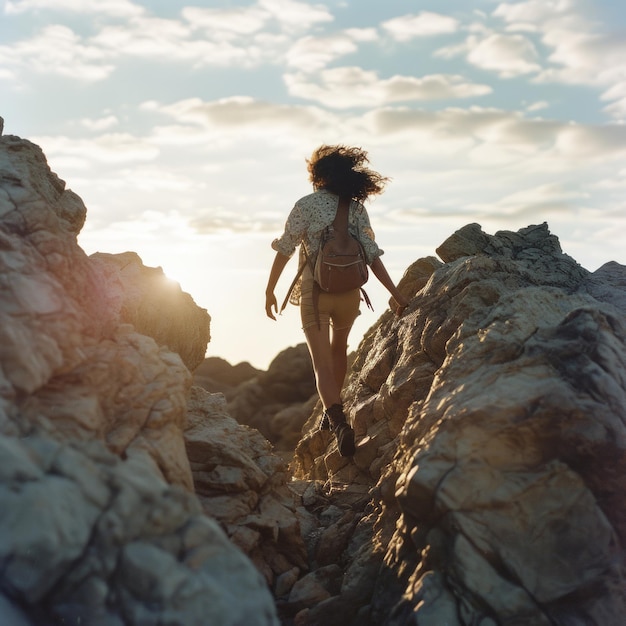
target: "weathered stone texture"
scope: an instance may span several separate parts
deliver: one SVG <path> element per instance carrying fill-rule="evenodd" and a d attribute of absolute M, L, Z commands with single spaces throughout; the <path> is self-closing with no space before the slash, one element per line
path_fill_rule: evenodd
<path fill-rule="evenodd" d="M 345 400 L 359 438 L 353 462 L 339 458 L 330 436 L 313 430 L 314 415 L 297 449 L 294 464 L 297 475 L 340 483 L 370 483 L 376 514 L 362 517 L 357 530 L 372 527 L 371 543 L 362 547 L 378 565 L 362 585 L 373 588 L 369 606 L 357 605 L 345 585 L 336 597 L 302 614 L 302 623 L 349 624 L 557 624 L 588 623 L 619 626 L 626 611 L 624 544 L 626 537 L 626 327 L 623 304 L 626 268 L 612 263 L 591 274 L 561 252 L 558 241 L 544 225 L 489 236 L 474 224 L 452 235 L 437 251 L 447 263 L 433 269 L 430 280 L 413 295 L 408 312 L 399 320 L 387 312 L 365 337 L 359 349 Z M 333 615 L 354 614 L 360 610 L 359 622 L 334 619 Z M 347 576 L 352 572 L 356 559 L 348 563 Z"/>
<path fill-rule="evenodd" d="M 0 458 L 0 622 L 9 626 L 68 624 L 107 626 L 139 624 L 172 624 L 277 625 L 274 601 L 260 572 L 203 510 L 193 491 L 193 480 L 184 440 L 192 368 L 202 360 L 208 339 L 208 314 L 157 271 L 143 266 L 135 254 L 87 257 L 75 240 L 87 213 L 83 204 L 48 167 L 39 147 L 15 137 L 0 137 Z"/>
<path fill-rule="evenodd" d="M 2 455 L 0 491 L 0 554 L 2 590 L 0 609 L 3 624 L 83 624 L 107 626 L 168 623 L 203 626 L 209 622 L 235 626 L 243 624 L 276 624 L 274 606 L 259 574 L 233 546 L 215 522 L 203 514 L 195 497 L 180 488 L 164 484 L 148 454 L 136 451 L 123 461 L 103 448 L 99 442 L 59 443 L 37 434 L 21 439 L 0 436 Z"/>

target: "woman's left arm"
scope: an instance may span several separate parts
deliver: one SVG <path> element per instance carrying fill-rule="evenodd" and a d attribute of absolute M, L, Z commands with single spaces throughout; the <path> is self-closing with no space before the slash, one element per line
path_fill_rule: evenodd
<path fill-rule="evenodd" d="M 407 299 L 402 295 L 389 275 L 379 255 L 372 263 L 370 266 L 374 274 L 384 287 L 389 291 L 396 306 L 394 311 L 397 315 L 401 315 L 408 305 Z"/>

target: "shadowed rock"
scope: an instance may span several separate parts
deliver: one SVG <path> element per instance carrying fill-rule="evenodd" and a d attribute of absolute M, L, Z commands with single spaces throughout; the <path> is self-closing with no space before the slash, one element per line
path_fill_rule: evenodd
<path fill-rule="evenodd" d="M 591 274 L 565 254 L 545 224 L 489 236 L 473 224 L 456 233 L 437 250 L 449 262 L 434 270 L 427 284 L 414 294 L 408 312 L 399 320 L 387 312 L 368 333 L 359 348 L 346 396 L 358 439 L 354 460 L 340 458 L 330 436 L 313 430 L 313 415 L 308 432 L 296 449 L 295 474 L 340 484 L 370 483 L 375 512 L 362 516 L 349 549 L 345 551 L 346 571 L 340 593 L 301 614 L 303 624 L 462 624 L 486 623 L 562 624 L 579 623 L 621 625 L 626 605 L 623 546 L 626 535 L 626 374 L 626 328 L 622 306 L 626 268 L 612 263 Z M 364 601 L 357 589 L 371 589 L 372 599 Z M 375 563 L 366 571 L 363 561 Z"/>
<path fill-rule="evenodd" d="M 275 605 L 260 572 L 203 510 L 195 494 L 184 438 L 191 375 L 180 356 L 192 367 L 203 357 L 208 339 L 208 315 L 177 287 L 167 285 L 161 271 L 144 268 L 136 254 L 88 257 L 75 242 L 87 212 L 79 198 L 49 169 L 40 148 L 16 137 L 0 137 L 0 452 L 0 622 L 14 625 L 77 624 L 116 626 L 135 624 L 277 624 Z"/>

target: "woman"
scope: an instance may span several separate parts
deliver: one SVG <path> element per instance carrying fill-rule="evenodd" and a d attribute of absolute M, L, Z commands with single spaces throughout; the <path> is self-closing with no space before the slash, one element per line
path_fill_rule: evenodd
<path fill-rule="evenodd" d="M 359 314 L 360 292 L 358 288 L 345 293 L 331 294 L 314 290 L 312 269 L 316 260 L 321 235 L 326 227 L 333 223 L 340 202 L 348 205 L 348 230 L 361 242 L 371 270 L 391 295 L 396 314 L 400 315 L 408 304 L 391 279 L 380 258 L 383 252 L 375 242 L 368 215 L 363 203 L 369 196 L 382 193 L 387 179 L 366 167 L 368 161 L 366 152 L 356 147 L 323 145 L 314 151 L 307 163 L 314 192 L 297 201 L 287 220 L 283 235 L 271 244 L 276 253 L 266 289 L 266 314 L 274 321 L 278 308 L 274 290 L 285 266 L 299 244 L 300 246 L 300 267 L 304 267 L 301 279 L 291 295 L 291 302 L 300 305 L 302 324 L 315 372 L 317 389 L 324 408 L 320 429 L 330 428 L 335 435 L 341 456 L 352 456 L 355 450 L 354 431 L 347 422 L 342 406 L 341 393 L 347 370 L 347 355 L 348 335 L 356 318 Z"/>

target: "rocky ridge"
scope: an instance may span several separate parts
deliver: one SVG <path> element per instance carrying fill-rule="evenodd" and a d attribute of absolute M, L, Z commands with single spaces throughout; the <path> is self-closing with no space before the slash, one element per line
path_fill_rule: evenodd
<path fill-rule="evenodd" d="M 0 378 L 0 443 L 4 458 L 0 482 L 0 613 L 12 624 L 291 624 L 304 625 L 515 624 L 621 624 L 624 608 L 624 437 L 626 381 L 625 323 L 626 268 L 611 262 L 592 274 L 565 255 L 545 224 L 491 236 L 471 224 L 442 243 L 435 257 L 417 260 L 406 272 L 400 286 L 412 303 L 401 320 L 386 312 L 365 336 L 356 354 L 344 395 L 359 439 L 355 459 L 342 459 L 329 435 L 314 428 L 319 414 L 304 345 L 285 351 L 267 372 L 239 371 L 221 395 L 193 385 L 211 378 L 202 359 L 209 337 L 209 316 L 156 269 L 144 267 L 136 254 L 86 256 L 75 241 L 86 216 L 82 202 L 51 172 L 39 148 L 16 137 L 0 137 L 0 328 L 3 335 Z M 267 441 L 295 422 L 285 439 L 274 447 Z M 298 441 L 290 468 L 284 461 Z"/>
<path fill-rule="evenodd" d="M 359 440 L 353 462 L 339 457 L 327 434 L 314 431 L 312 420 L 296 451 L 295 474 L 335 483 L 371 485 L 370 497 L 344 553 L 347 558 L 342 588 L 334 597 L 310 609 L 305 623 L 339 624 L 361 611 L 358 623 L 399 625 L 410 624 L 620 624 L 626 607 L 624 565 L 626 462 L 626 328 L 624 315 L 626 267 L 611 262 L 591 274 L 564 253 L 545 224 L 489 236 L 474 223 L 458 231 L 436 250 L 442 261 L 424 259 L 408 270 L 402 287 L 412 299 L 407 313 L 398 321 L 388 311 L 362 340 L 345 397 Z M 356 548 L 354 536 L 370 536 Z"/>

